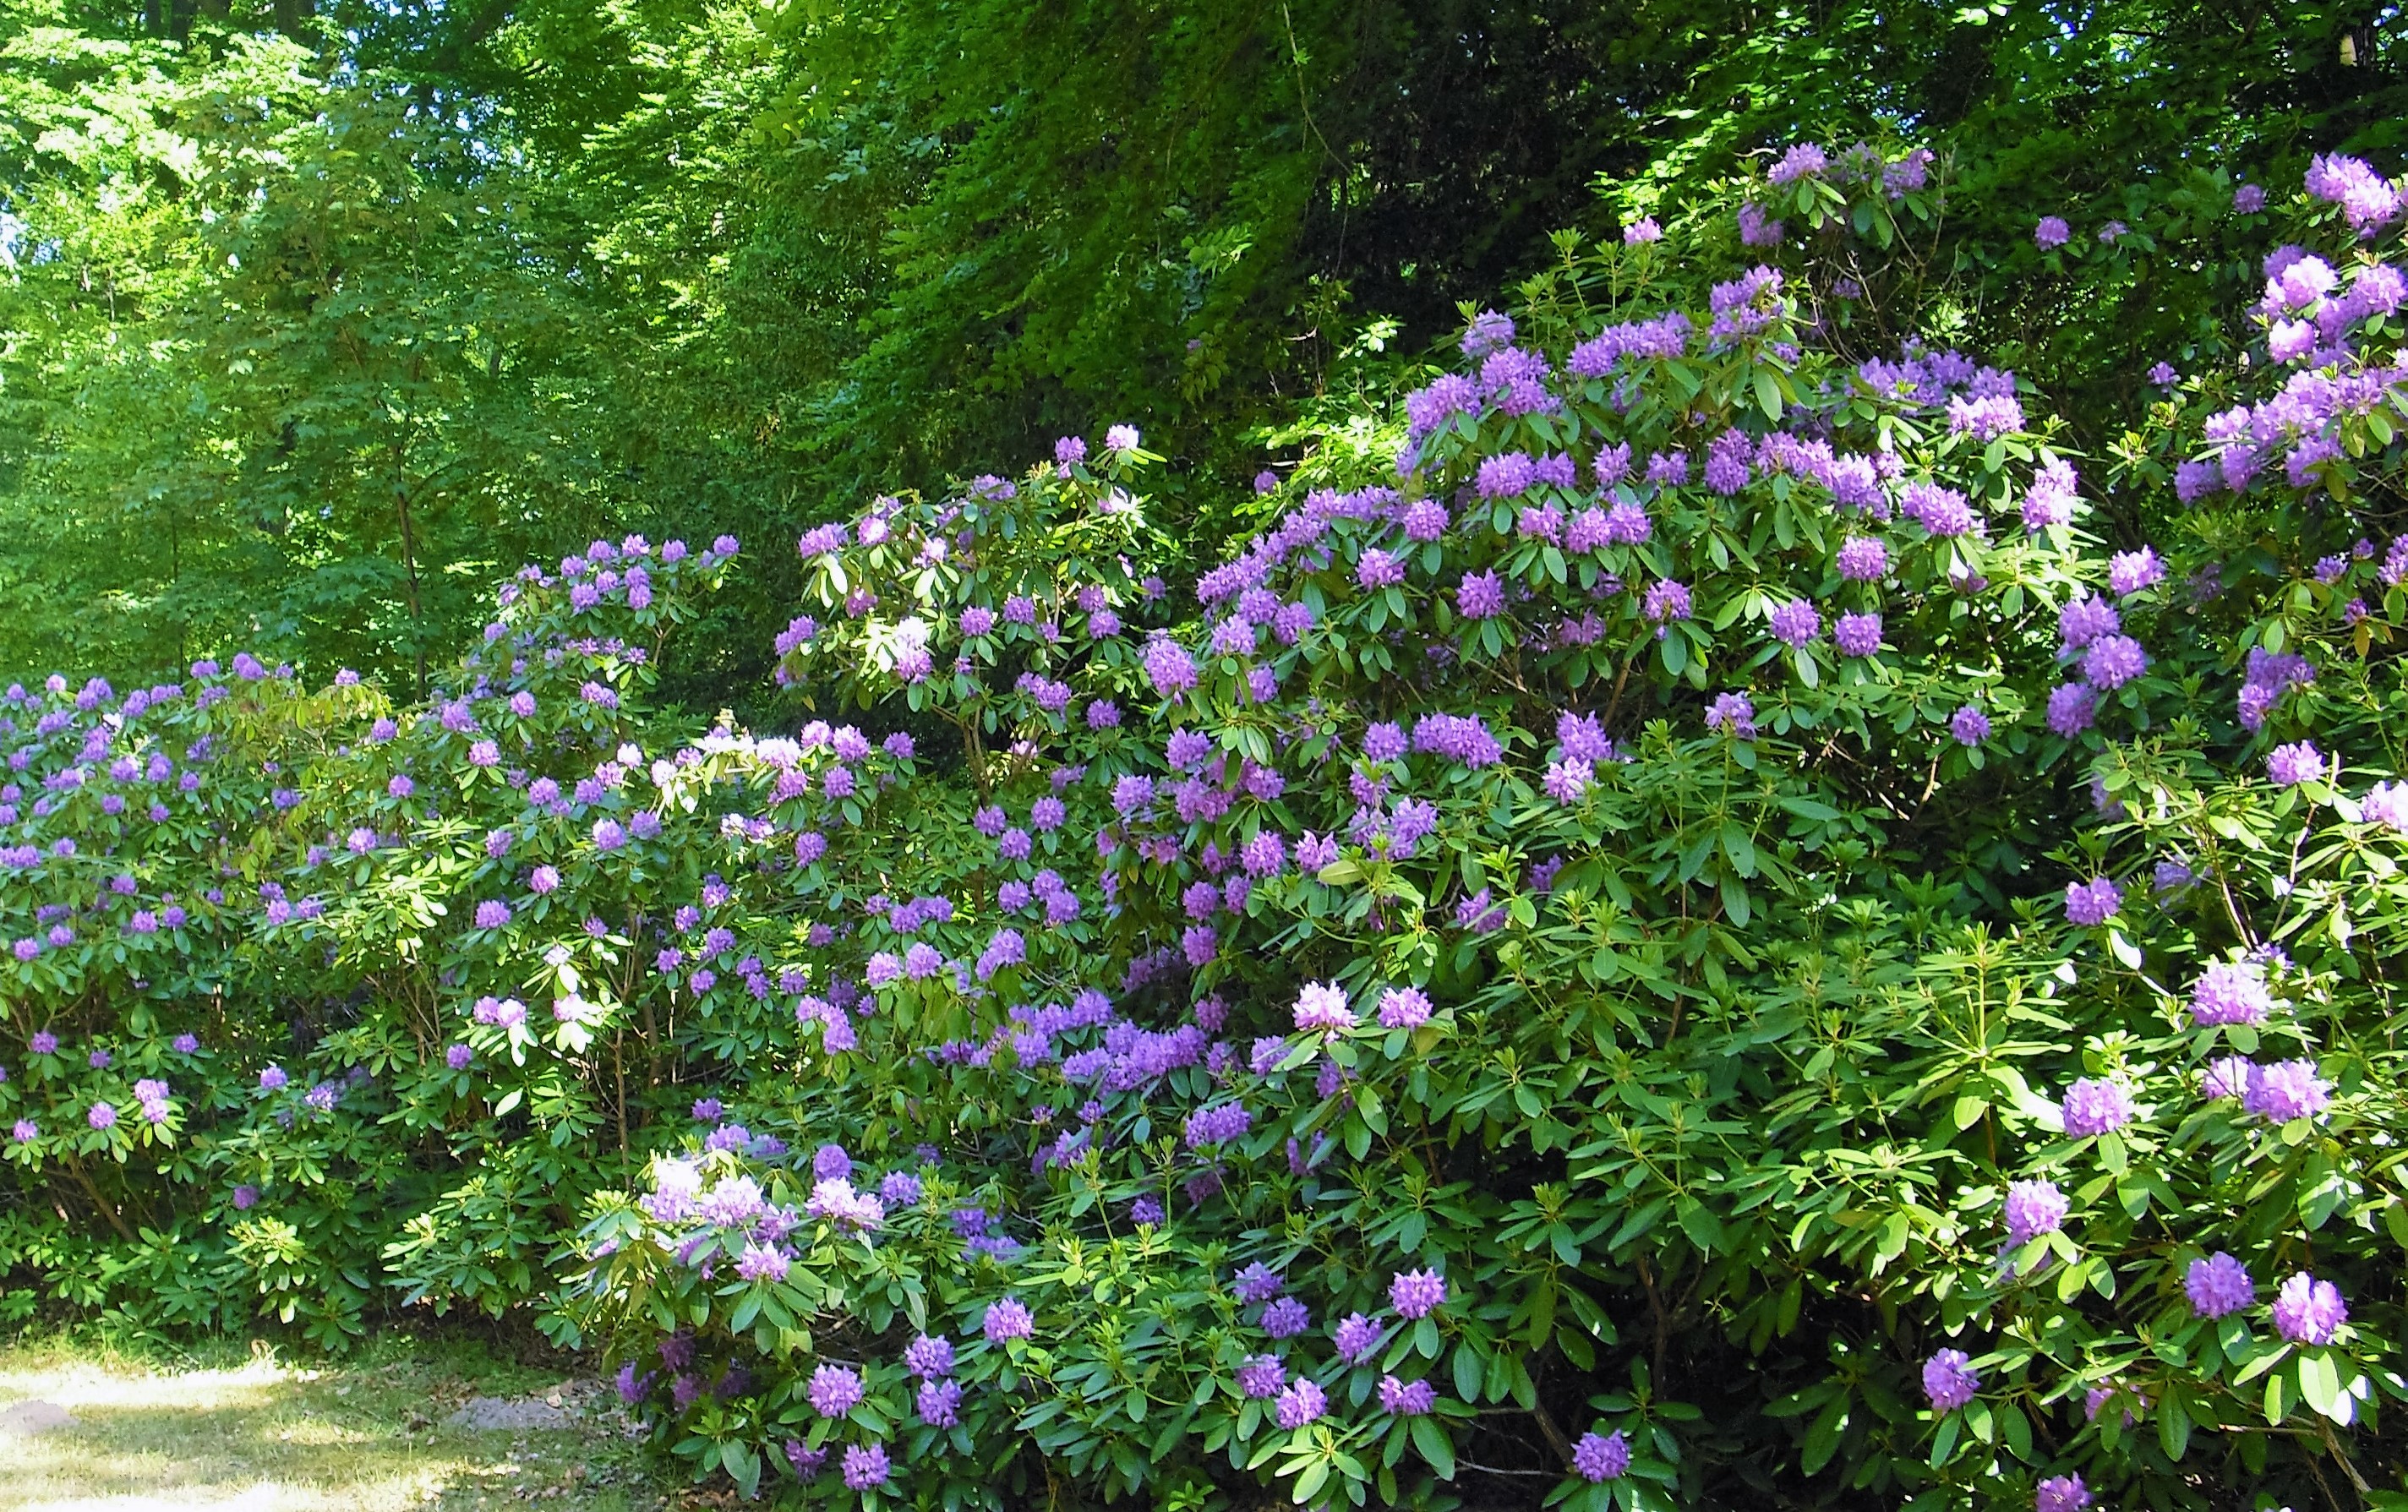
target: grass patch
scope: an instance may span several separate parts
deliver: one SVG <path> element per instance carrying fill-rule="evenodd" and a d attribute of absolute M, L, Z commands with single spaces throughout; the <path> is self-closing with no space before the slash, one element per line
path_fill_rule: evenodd
<path fill-rule="evenodd" d="M 477 1342 L 393 1336 L 338 1362 L 283 1362 L 263 1346 L 212 1345 L 170 1356 L 138 1356 L 81 1341 L 46 1340 L 0 1348 L 0 1416 L 14 1403 L 50 1403 L 73 1415 L 75 1424 L 36 1434 L 0 1434 L 0 1507 L 14 1512 L 140 1512 L 167 1508 L 261 1512 L 389 1512 L 538 1505 L 590 1512 L 654 1512 L 684 1501 L 652 1473 L 606 1385 L 498 1359 Z M 479 1431 L 447 1426 L 445 1419 L 474 1396 L 554 1401 L 570 1413 L 562 1430 Z"/>

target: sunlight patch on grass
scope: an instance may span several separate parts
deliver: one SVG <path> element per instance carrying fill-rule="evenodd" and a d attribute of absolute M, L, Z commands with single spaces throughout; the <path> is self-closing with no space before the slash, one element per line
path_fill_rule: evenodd
<path fill-rule="evenodd" d="M 193 1507 L 209 1512 L 388 1512 L 535 1505 L 595 1512 L 636 1512 L 664 1505 L 614 1417 L 594 1416 L 560 1432 L 483 1433 L 443 1427 L 442 1419 L 472 1394 L 516 1396 L 545 1390 L 545 1376 L 467 1351 L 426 1350 L 404 1341 L 333 1368 L 296 1368 L 261 1353 L 165 1363 L 116 1358 L 55 1344 L 0 1350 L 0 1412 L 18 1403 L 50 1403 L 73 1414 L 73 1425 L 30 1434 L 0 1434 L 0 1512 L 128 1512 Z"/>

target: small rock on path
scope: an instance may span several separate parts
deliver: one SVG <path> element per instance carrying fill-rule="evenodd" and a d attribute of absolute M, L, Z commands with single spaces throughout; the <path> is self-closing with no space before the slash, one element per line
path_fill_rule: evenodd
<path fill-rule="evenodd" d="M 24 1400 L 0 1407 L 0 1436 L 29 1436 L 76 1426 L 78 1421 L 65 1408 L 53 1403 L 40 1400 Z"/>
<path fill-rule="evenodd" d="M 576 1425 L 569 1412 L 545 1399 L 476 1396 L 444 1419 L 448 1428 L 487 1431 L 568 1430 Z"/>

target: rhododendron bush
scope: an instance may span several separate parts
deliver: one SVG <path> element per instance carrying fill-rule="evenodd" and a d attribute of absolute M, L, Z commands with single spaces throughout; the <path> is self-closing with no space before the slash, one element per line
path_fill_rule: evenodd
<path fill-rule="evenodd" d="M 1888 255 L 1941 213 L 1946 189 L 1927 153 L 1796 150 L 1711 211 L 1584 248 L 1464 329 L 1458 361 L 1262 490 L 1260 528 L 1197 573 L 1148 521 L 1155 458 L 1129 425 L 935 497 L 888 498 L 800 540 L 806 579 L 778 670 L 818 711 L 796 731 L 686 730 L 647 709 L 678 627 L 743 560 L 735 543 L 607 542 L 508 584 L 482 649 L 424 706 L 242 661 L 127 695 L 95 683 L 13 692 L 7 839 L 12 1296 L 116 1309 L 148 1325 L 238 1324 L 265 1311 L 334 1344 L 390 1302 L 540 1315 L 552 1335 L 606 1355 L 629 1403 L 697 1476 L 812 1504 L 1555 1505 L 2274 1505 L 2400 1485 L 2401 1071 L 2389 983 L 2408 914 L 2395 635 L 2403 622 L 2396 194 L 2363 164 L 2324 163 L 2274 222 L 2253 365 L 2184 377 L 2113 458 L 2073 457 L 2028 385 L 1941 344 L 1856 350 Z"/>

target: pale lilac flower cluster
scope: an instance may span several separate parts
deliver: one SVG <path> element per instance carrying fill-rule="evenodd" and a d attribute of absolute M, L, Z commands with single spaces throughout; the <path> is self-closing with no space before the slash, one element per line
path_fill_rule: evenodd
<path fill-rule="evenodd" d="M 2262 963 L 2253 961 L 2211 963 L 2192 988 L 2189 1007 L 2194 1022 L 2202 1027 L 2231 1024 L 2257 1025 L 2265 1022 L 2274 1004 Z"/>
<path fill-rule="evenodd" d="M 1348 1004 L 1346 992 L 1334 983 L 1309 983 L 1299 993 L 1293 1011 L 1295 1028 L 1301 1033 L 1337 1033 L 1356 1026 L 1356 1016 Z"/>
<path fill-rule="evenodd" d="M 2401 214 L 2402 198 L 2399 191 L 2361 159 L 2339 154 L 2314 157 L 2305 178 L 2305 188 L 2313 197 L 2341 206 L 2348 224 L 2362 236 L 2369 236 Z"/>
<path fill-rule="evenodd" d="M 2109 1078 L 2084 1078 L 2076 1080 L 2067 1091 L 2061 1107 L 2061 1119 L 2067 1135 L 2074 1137 L 2091 1137 L 2112 1133 L 2130 1122 L 2136 1111 L 2129 1092 L 2122 1083 Z"/>
<path fill-rule="evenodd" d="M 2374 785 L 2361 802 L 2360 812 L 2365 822 L 2385 827 L 2399 833 L 2408 833 L 2408 783 L 2386 780 Z"/>
<path fill-rule="evenodd" d="M 2252 1065 L 2241 1100 L 2245 1112 L 2279 1123 L 2313 1117 L 2326 1110 L 2329 1102 L 2329 1086 L 2317 1076 L 2315 1062 L 2304 1059 Z"/>
<path fill-rule="evenodd" d="M 2283 1337 L 2294 1343 L 2314 1347 L 2330 1344 L 2348 1319 L 2347 1307 L 2337 1287 L 2329 1280 L 2321 1280 L 2305 1271 L 2293 1274 L 2280 1287 L 2272 1309 L 2274 1324 Z"/>
<path fill-rule="evenodd" d="M 2304 740 L 2276 747 L 2268 757 L 2268 778 L 2275 787 L 2293 787 L 2319 779 L 2324 774 L 2324 756 L 2312 742 Z"/>

